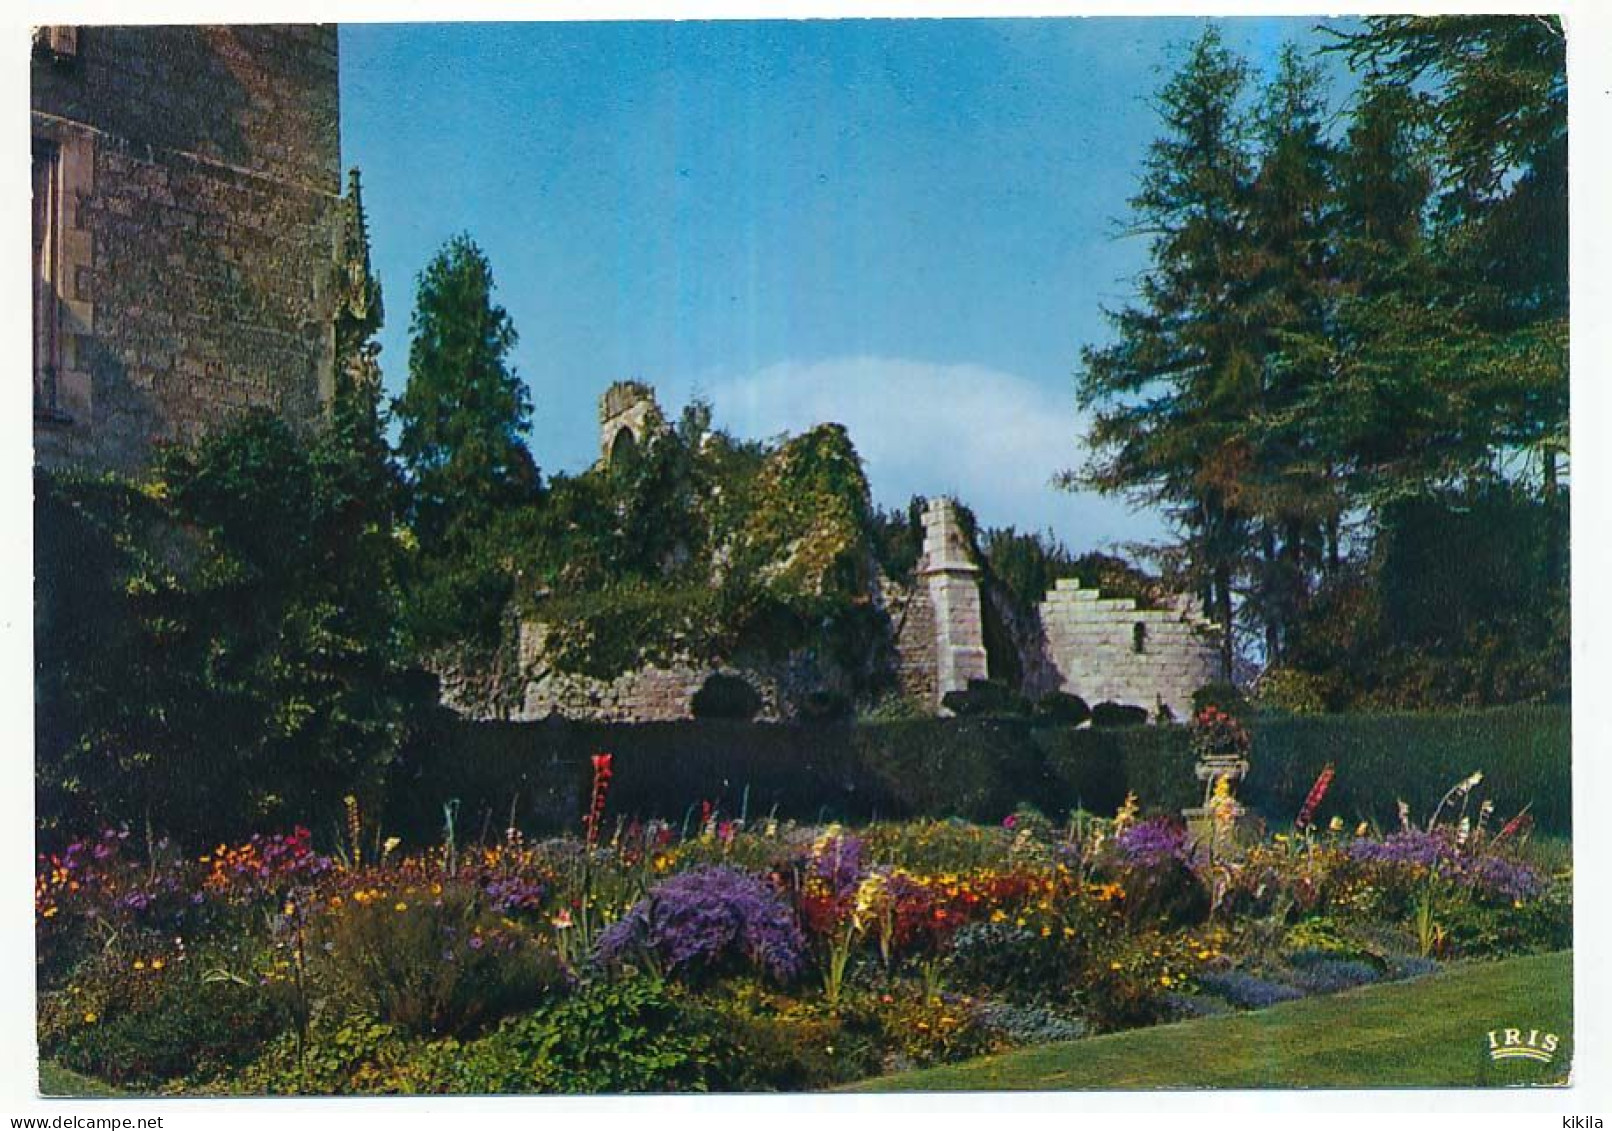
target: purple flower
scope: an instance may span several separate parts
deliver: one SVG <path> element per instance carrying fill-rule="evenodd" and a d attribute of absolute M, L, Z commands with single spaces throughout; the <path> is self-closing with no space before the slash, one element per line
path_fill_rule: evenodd
<path fill-rule="evenodd" d="M 842 832 L 826 838 L 815 847 L 810 866 L 817 877 L 827 882 L 836 895 L 843 895 L 855 887 L 861 881 L 864 843 L 858 836 Z"/>
<path fill-rule="evenodd" d="M 1143 867 L 1155 867 L 1171 859 L 1178 859 L 1184 855 L 1186 840 L 1185 831 L 1166 818 L 1159 817 L 1139 822 L 1123 829 L 1115 837 L 1114 843 L 1125 864 Z"/>
<path fill-rule="evenodd" d="M 1463 879 L 1470 886 L 1482 894 L 1495 898 L 1513 901 L 1525 901 L 1536 897 L 1545 891 L 1546 880 L 1533 866 L 1491 855 L 1475 859 L 1464 872 Z"/>
<path fill-rule="evenodd" d="M 1424 867 L 1428 868 L 1455 859 L 1456 847 L 1450 838 L 1433 831 L 1410 829 L 1394 833 L 1380 841 L 1357 837 L 1350 845 L 1348 851 L 1351 858 L 1363 862 Z"/>
<path fill-rule="evenodd" d="M 1538 896 L 1546 886 L 1545 878 L 1530 865 L 1492 854 L 1474 856 L 1463 854 L 1452 836 L 1442 832 L 1410 829 L 1396 833 L 1377 842 L 1360 837 L 1350 845 L 1349 855 L 1358 861 L 1389 866 L 1438 868 L 1445 877 L 1484 896 L 1511 901 L 1526 900 Z"/>
<path fill-rule="evenodd" d="M 540 908 L 547 886 L 539 880 L 516 876 L 490 878 L 483 888 L 490 903 L 500 911 L 533 910 Z"/>
<path fill-rule="evenodd" d="M 663 882 L 599 937 L 598 959 L 605 964 L 619 963 L 640 949 L 648 951 L 669 972 L 696 972 L 736 961 L 752 964 L 783 983 L 797 975 L 803 964 L 805 941 L 791 908 L 782 896 L 757 877 L 729 868 L 712 866 L 681 873 Z"/>

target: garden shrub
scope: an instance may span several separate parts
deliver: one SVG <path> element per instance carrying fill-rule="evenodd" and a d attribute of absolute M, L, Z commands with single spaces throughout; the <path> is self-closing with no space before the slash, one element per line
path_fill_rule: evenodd
<path fill-rule="evenodd" d="M 657 978 L 633 977 L 587 982 L 565 998 L 541 1010 L 507 1021 L 487 1037 L 464 1047 L 458 1058 L 461 1068 L 453 1092 L 598 1094 L 707 1090 L 711 1070 L 714 1040 L 696 1025 L 683 1000 Z"/>
<path fill-rule="evenodd" d="M 968 923 L 955 932 L 946 961 L 947 983 L 958 988 L 999 996 L 1007 1002 L 1028 1003 L 1062 1000 L 1069 994 L 1071 977 L 1078 971 L 1077 951 L 1062 935 L 1043 937 L 1038 930 L 1008 922 Z"/>
<path fill-rule="evenodd" d="M 942 697 L 942 705 L 958 716 L 1024 716 L 1030 714 L 1030 705 L 1024 696 L 1000 680 L 970 679 L 966 689 L 949 691 Z"/>
<path fill-rule="evenodd" d="M 71 985 L 40 1000 L 40 1051 L 70 1068 L 120 1087 L 150 1091 L 174 1081 L 202 1082 L 245 1064 L 291 1022 L 292 1010 L 286 987 L 206 977 L 195 967 L 185 967 L 170 956 L 158 971 L 146 960 L 138 971 L 122 951 L 114 949 L 78 968 Z"/>
<path fill-rule="evenodd" d="M 398 1028 L 379 1021 L 369 1014 L 337 1012 L 314 1019 L 303 1041 L 294 1033 L 286 1033 L 269 1045 L 258 1059 L 244 1068 L 235 1079 L 218 1081 L 217 1090 L 229 1094 L 266 1095 L 349 1095 L 444 1091 L 448 1082 L 422 1053 L 426 1046 L 410 1042 Z"/>
<path fill-rule="evenodd" d="M 808 693 L 800 702 L 799 709 L 803 718 L 811 722 L 840 721 L 849 718 L 853 713 L 854 707 L 850 698 L 842 692 L 832 690 L 820 689 Z"/>
<path fill-rule="evenodd" d="M 1128 922 L 1135 927 L 1187 926 L 1204 921 L 1209 911 L 1209 895 L 1197 873 L 1188 864 L 1185 832 L 1176 819 L 1161 817 L 1138 822 L 1115 834 L 1113 874 L 1126 893 L 1125 912 Z"/>
<path fill-rule="evenodd" d="M 760 711 L 762 703 L 760 695 L 749 682 L 741 677 L 724 673 L 713 673 L 691 699 L 690 708 L 695 718 L 749 721 Z"/>
<path fill-rule="evenodd" d="M 884 1045 L 891 1050 L 889 1070 L 901 1071 L 957 1061 L 998 1051 L 999 1046 L 991 1030 L 981 1024 L 967 1004 L 942 993 L 931 997 L 916 993 L 902 995 L 883 1003 L 878 1015 L 883 1031 Z"/>
<path fill-rule="evenodd" d="M 1148 723 L 1148 713 L 1146 709 L 1138 706 L 1105 701 L 1097 704 L 1091 709 L 1091 726 L 1098 728 L 1110 728 L 1142 726 Z"/>
<path fill-rule="evenodd" d="M 1197 981 L 1204 992 L 1218 996 L 1240 1009 L 1260 1009 L 1286 1001 L 1296 1000 L 1305 996 L 1302 991 L 1290 985 L 1265 979 L 1238 970 L 1202 972 Z"/>
<path fill-rule="evenodd" d="M 1573 945 L 1571 893 L 1565 884 L 1554 883 L 1538 898 L 1527 900 L 1516 906 L 1510 904 L 1488 905 L 1474 901 L 1455 901 L 1442 908 L 1440 923 L 1446 933 L 1447 944 L 1452 953 L 1464 957 L 1496 957 L 1564 949 Z"/>
<path fill-rule="evenodd" d="M 1262 674 L 1258 683 L 1256 699 L 1259 710 L 1297 715 L 1318 715 L 1327 712 L 1327 682 L 1324 676 L 1288 667 L 1274 667 Z"/>
<path fill-rule="evenodd" d="M 598 958 L 608 966 L 620 966 L 641 958 L 658 974 L 697 980 L 748 967 L 783 984 L 801 972 L 805 957 L 805 941 L 789 904 L 760 878 L 728 867 L 705 866 L 677 874 L 659 884 L 598 938 Z"/>
<path fill-rule="evenodd" d="M 1002 1043 L 1014 1046 L 1025 1046 L 1077 1040 L 1089 1035 L 1090 1027 L 1084 1018 L 1043 1005 L 1017 1003 L 1009 1001 L 988 1000 L 974 1006 L 974 1015 L 980 1026 Z"/>
<path fill-rule="evenodd" d="M 1194 958 L 1192 945 L 1182 936 L 1161 935 L 1152 930 L 1105 939 L 1092 951 L 1079 978 L 1079 1006 L 1096 1031 L 1105 1032 L 1153 1024 L 1173 1016 L 1172 996 L 1193 990 L 1199 962 Z"/>
<path fill-rule="evenodd" d="M 876 1011 L 863 994 L 847 994 L 835 1008 L 819 1000 L 799 1000 L 774 994 L 754 979 L 738 978 L 719 986 L 713 994 L 689 1002 L 693 1027 L 710 1034 L 713 1044 L 709 1064 L 711 1089 L 722 1091 L 814 1091 L 861 1079 L 879 1072 L 880 1031 Z"/>
<path fill-rule="evenodd" d="M 1086 701 L 1077 695 L 1061 691 L 1053 691 L 1045 694 L 1035 701 L 1033 711 L 1036 717 L 1052 724 L 1075 727 L 1091 719 L 1091 710 Z"/>
<path fill-rule="evenodd" d="M 313 913 L 308 930 L 339 993 L 372 1012 L 381 1021 L 417 1034 L 460 1035 L 537 1003 L 568 979 L 557 954 L 523 933 L 510 928 L 472 885 L 452 883 L 434 885 L 435 889 L 372 894 L 359 890 L 335 906 L 320 906 Z"/>
<path fill-rule="evenodd" d="M 354 496 L 365 474 L 337 441 L 322 432 L 312 443 L 270 413 L 254 413 L 194 446 L 164 452 L 145 483 L 36 470 L 37 775 L 41 832 L 52 842 L 136 815 L 193 848 L 247 831 L 327 820 L 343 795 L 377 796 L 386 769 L 424 706 L 403 645 L 399 550 L 387 504 L 375 491 Z"/>

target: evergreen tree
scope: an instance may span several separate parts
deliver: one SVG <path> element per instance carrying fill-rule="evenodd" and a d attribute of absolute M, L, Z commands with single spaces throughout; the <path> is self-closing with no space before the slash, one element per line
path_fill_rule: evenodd
<path fill-rule="evenodd" d="M 493 300 L 494 280 L 488 258 L 467 235 L 449 240 L 420 275 L 413 318 L 408 383 L 393 407 L 401 426 L 399 451 L 412 497 L 410 511 L 419 553 L 411 591 L 412 619 L 418 639 L 426 647 L 466 643 L 493 644 L 519 570 L 518 544 L 539 492 L 538 471 L 522 439 L 533 410 L 526 387 L 508 364 L 517 335 L 508 313 Z"/>
<path fill-rule="evenodd" d="M 1450 372 L 1459 443 L 1452 458 L 1465 475 L 1484 475 L 1507 450 L 1524 449 L 1535 457 L 1537 480 L 1547 501 L 1555 500 L 1568 427 L 1567 106 L 1565 39 L 1559 19 L 1547 16 L 1371 17 L 1364 31 L 1340 37 L 1353 65 L 1369 69 L 1381 83 L 1427 88 L 1417 99 L 1426 118 L 1435 183 L 1433 235 L 1440 324 L 1448 329 L 1423 339 L 1424 369 Z"/>
<path fill-rule="evenodd" d="M 488 258 L 467 235 L 452 238 L 420 275 L 412 324 L 408 383 L 393 408 L 401 424 L 399 451 L 414 492 L 416 531 L 423 543 L 442 541 L 457 524 L 485 525 L 499 506 L 529 501 L 537 485 L 537 472 L 522 437 L 531 422 L 532 405 L 525 385 L 510 367 L 508 357 L 519 338 L 508 313 L 492 299 L 495 285 Z"/>
<path fill-rule="evenodd" d="M 1260 391 L 1262 337 L 1251 321 L 1251 262 L 1246 237 L 1252 177 L 1248 123 L 1240 107 L 1248 70 L 1211 25 L 1191 47 L 1183 67 L 1157 97 L 1164 134 L 1150 146 L 1138 192 L 1132 200 L 1134 231 L 1151 235 L 1151 268 L 1138 280 L 1139 302 L 1107 314 L 1117 341 L 1083 350 L 1079 389 L 1082 405 L 1096 410 L 1088 442 L 1094 455 L 1079 482 L 1165 508 L 1182 532 L 1189 572 L 1223 631 L 1222 665 L 1229 676 L 1233 655 L 1233 585 L 1243 565 L 1250 515 L 1243 496 L 1250 453 L 1244 422 Z"/>
<path fill-rule="evenodd" d="M 1276 71 L 1266 86 L 1255 119 L 1256 173 L 1249 197 L 1247 243 L 1253 266 L 1250 288 L 1251 329 L 1260 339 L 1261 384 L 1244 426 L 1249 453 L 1244 492 L 1256 545 L 1244 614 L 1263 634 L 1267 661 L 1279 658 L 1288 628 L 1302 612 L 1317 572 L 1338 563 L 1339 524 L 1347 504 L 1340 487 L 1336 458 L 1309 426 L 1302 410 L 1328 385 L 1336 367 L 1330 321 L 1336 291 L 1334 175 L 1336 152 L 1324 135 L 1324 89 L 1320 71 L 1291 44 L 1282 49 Z"/>

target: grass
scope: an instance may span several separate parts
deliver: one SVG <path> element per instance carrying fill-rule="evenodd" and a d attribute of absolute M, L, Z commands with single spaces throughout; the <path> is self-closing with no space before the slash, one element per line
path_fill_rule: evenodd
<path fill-rule="evenodd" d="M 38 1089 L 41 1095 L 49 1097 L 113 1097 L 127 1094 L 113 1087 L 46 1060 L 41 1060 L 38 1069 Z"/>
<path fill-rule="evenodd" d="M 1572 1058 L 1572 951 L 1456 966 L 1416 981 L 1377 986 L 1279 1005 L 1261 1011 L 1141 1029 L 1064 1044 L 1041 1046 L 955 1065 L 865 1080 L 845 1091 L 945 1091 L 1209 1088 L 1484 1087 L 1560 1083 L 1566 1079 Z M 1526 1060 L 1489 1061 L 1487 1032 L 1505 1027 L 1559 1034 L 1560 1047 L 1549 1065 Z M 118 1090 L 45 1060 L 39 1066 L 39 1090 L 46 1096 L 117 1096 Z"/>
<path fill-rule="evenodd" d="M 1456 966 L 1423 979 L 1287 1003 L 1261 1011 L 1153 1027 L 1062 1044 L 1041 1046 L 959 1064 L 870 1079 L 849 1087 L 854 1091 L 942 1091 L 1205 1088 L 1488 1087 L 1565 1082 L 1572 1053 L 1572 951 Z M 1551 1065 L 1520 1059 L 1489 1061 L 1487 1031 L 1506 1027 L 1560 1034 L 1561 1045 Z"/>

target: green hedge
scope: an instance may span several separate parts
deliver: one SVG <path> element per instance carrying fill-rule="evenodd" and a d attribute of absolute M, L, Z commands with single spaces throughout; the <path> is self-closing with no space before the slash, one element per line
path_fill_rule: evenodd
<path fill-rule="evenodd" d="M 575 829 L 586 804 L 594 752 L 609 751 L 615 756 L 610 812 L 681 823 L 708 801 L 725 812 L 811 820 L 957 816 L 989 823 L 1026 802 L 1057 818 L 1074 806 L 1111 814 L 1131 789 L 1149 812 L 1176 812 L 1201 800 L 1185 728 L 1072 729 L 1021 719 L 960 718 L 786 726 L 712 720 L 638 725 L 446 722 L 408 753 L 392 778 L 388 825 L 411 838 L 434 838 L 441 830 L 443 801 L 459 799 L 458 831 L 463 838 L 503 829 L 512 815 L 528 832 Z M 1480 795 L 1494 798 L 1503 817 L 1528 803 L 1542 828 L 1564 834 L 1570 827 L 1570 719 L 1566 707 L 1529 707 L 1464 714 L 1257 718 L 1252 771 L 1242 796 L 1272 822 L 1290 821 L 1324 763 L 1333 762 L 1339 771 L 1323 813 L 1390 824 L 1401 797 L 1423 819 L 1453 782 L 1479 768 L 1487 775 Z"/>
<path fill-rule="evenodd" d="M 1396 802 L 1402 798 L 1411 807 L 1413 819 L 1425 821 L 1446 791 L 1458 780 L 1477 770 L 1486 776 L 1476 796 L 1494 799 L 1501 820 L 1528 804 L 1540 829 L 1565 835 L 1571 829 L 1571 714 L 1567 706 L 1521 706 L 1460 713 L 1314 716 L 1258 719 L 1254 725 L 1253 767 L 1243 795 L 1259 811 L 1291 817 L 1326 762 L 1334 763 L 1338 773 L 1323 810 L 1352 820 L 1371 819 L 1386 827 L 1397 823 Z"/>

